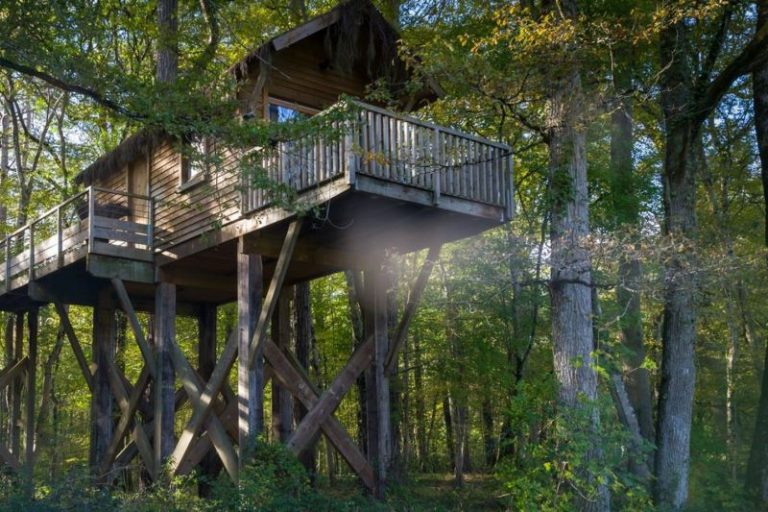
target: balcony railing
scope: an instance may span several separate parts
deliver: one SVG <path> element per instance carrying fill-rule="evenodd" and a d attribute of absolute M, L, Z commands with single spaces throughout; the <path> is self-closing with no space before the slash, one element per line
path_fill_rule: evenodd
<path fill-rule="evenodd" d="M 153 261 L 153 201 L 147 196 L 91 187 L 49 210 L 26 225 L 18 229 L 0 241 L 0 290 L 9 291 L 80 259 L 89 253 L 146 261 Z"/>
<path fill-rule="evenodd" d="M 358 174 L 433 192 L 436 204 L 441 196 L 448 196 L 503 208 L 507 218 L 513 213 L 512 153 L 508 146 L 356 101 L 346 101 L 317 116 L 341 109 L 349 114 L 342 122 L 335 118 L 327 123 L 327 131 L 273 144 L 272 148 L 259 150 L 260 164 L 268 183 L 279 186 L 262 186 L 246 177 L 243 184 L 242 211 L 246 215 L 274 203 L 277 194 L 286 188 L 301 192 L 331 180 L 347 177 L 351 184 Z"/>

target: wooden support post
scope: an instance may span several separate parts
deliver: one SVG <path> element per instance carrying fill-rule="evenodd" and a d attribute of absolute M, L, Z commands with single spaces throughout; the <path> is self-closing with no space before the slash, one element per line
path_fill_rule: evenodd
<path fill-rule="evenodd" d="M 293 403 L 290 392 L 279 384 L 278 379 L 272 379 L 272 440 L 285 443 L 291 434 L 293 423 Z M 282 351 L 288 351 L 290 347 L 290 294 L 291 290 L 284 288 L 279 298 L 277 307 L 272 318 L 272 340 Z"/>
<path fill-rule="evenodd" d="M 116 334 L 115 309 L 110 290 L 106 288 L 99 293 L 96 304 L 93 310 L 93 323 L 92 356 L 96 368 L 93 378 L 93 386 L 91 408 L 91 429 L 89 463 L 93 477 L 98 478 L 100 465 L 107 453 L 111 441 L 113 430 L 113 403 L 109 377 L 109 361 L 114 358 Z"/>
<path fill-rule="evenodd" d="M 156 286 L 155 297 L 154 339 L 156 344 L 155 357 L 154 408 L 155 412 L 154 454 L 154 466 L 159 470 L 174 450 L 174 417 L 175 377 L 171 353 L 175 344 L 176 290 L 175 284 L 160 282 Z"/>
<path fill-rule="evenodd" d="M 26 477 L 29 485 L 31 486 L 33 477 L 34 457 L 35 449 L 35 423 L 36 383 L 37 348 L 38 324 L 38 312 L 37 308 L 33 308 L 28 313 L 28 351 L 27 382 L 26 410 L 25 433 L 25 461 Z"/>
<path fill-rule="evenodd" d="M 241 237 L 238 242 L 237 264 L 238 272 L 238 376 L 238 442 L 240 449 L 240 463 L 244 462 L 244 454 L 255 437 L 264 431 L 264 366 L 262 357 L 256 358 L 253 365 L 249 366 L 249 344 L 254 332 L 261 310 L 262 303 L 263 275 L 262 260 L 260 255 L 246 253 L 244 241 Z"/>
<path fill-rule="evenodd" d="M 208 383 L 203 386 L 194 398 L 190 397 L 193 402 L 195 409 L 180 438 L 173 455 L 174 470 L 183 462 L 199 429 L 206 420 L 214 401 L 214 397 L 219 393 L 226 378 L 238 354 L 239 332 L 237 336 L 232 336 L 225 346 Z M 274 307 L 278 291 L 282 286 L 301 228 L 301 220 L 294 220 L 289 227 L 283 248 L 277 262 L 272 278 L 253 336 L 250 341 L 248 352 L 248 367 L 252 367 L 257 359 L 263 357 L 263 344 L 266 334 L 267 321 L 270 317 Z M 237 472 L 228 470 L 233 479 L 237 481 Z M 226 469 L 228 462 L 223 460 Z M 211 440 L 216 441 L 213 435 Z"/>
<path fill-rule="evenodd" d="M 364 315 L 364 328 L 366 332 L 366 338 L 373 337 L 374 342 L 373 361 L 366 373 L 367 429 L 367 454 L 376 474 L 376 497 L 383 498 L 388 467 L 390 462 L 391 434 L 389 386 L 385 368 L 386 359 L 389 350 L 387 322 L 387 300 L 386 277 L 382 268 L 378 265 L 364 273 L 364 292 L 366 296 Z"/>
<path fill-rule="evenodd" d="M 215 304 L 204 304 L 198 316 L 198 365 L 201 378 L 206 381 L 210 378 L 216 363 L 217 308 Z M 221 462 L 215 452 L 208 449 L 200 462 L 200 474 L 201 478 L 198 482 L 198 492 L 201 497 L 209 496 L 211 491 L 211 484 L 222 468 Z M 209 441 L 206 446 L 211 446 Z"/>
<path fill-rule="evenodd" d="M 306 374 L 309 367 L 310 354 L 314 343 L 314 337 L 311 312 L 310 287 L 310 282 L 303 282 L 294 286 L 294 305 L 293 309 L 295 322 L 295 351 L 297 364 Z M 307 470 L 311 480 L 314 482 L 316 471 L 316 440 L 298 456 L 300 461 Z M 294 414 L 298 425 L 308 412 L 301 401 L 298 399 L 294 401 Z"/>
<path fill-rule="evenodd" d="M 20 375 L 14 379 L 11 389 L 11 423 L 10 438 L 11 450 L 16 458 L 21 459 L 20 446 L 20 429 L 22 394 L 22 380 Z M 17 313 L 15 317 L 14 356 L 14 361 L 20 361 L 23 356 L 24 313 Z"/>

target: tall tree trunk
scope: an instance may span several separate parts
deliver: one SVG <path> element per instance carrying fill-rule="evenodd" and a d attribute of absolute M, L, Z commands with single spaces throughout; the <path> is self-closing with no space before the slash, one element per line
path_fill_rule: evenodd
<path fill-rule="evenodd" d="M 157 6 L 157 16 L 158 34 L 156 64 L 156 80 L 160 83 L 172 83 L 176 81 L 178 70 L 178 9 L 177 0 L 159 0 Z"/>
<path fill-rule="evenodd" d="M 692 100 L 691 71 L 684 46 L 687 35 L 682 20 L 663 30 L 661 46 L 662 64 L 665 68 L 663 80 L 662 104 L 665 122 L 665 148 L 663 184 L 664 190 L 665 223 L 664 230 L 672 247 L 677 248 L 683 244 L 688 250 L 675 250 L 666 260 L 664 294 L 665 300 L 662 333 L 662 359 L 656 434 L 655 481 L 654 497 L 658 505 L 681 508 L 687 499 L 692 413 L 696 370 L 694 362 L 695 331 L 696 327 L 695 298 L 696 280 L 692 271 L 696 268 L 694 254 L 689 245 L 696 235 L 695 202 L 695 173 L 698 157 L 698 128 L 691 123 L 688 115 Z"/>
<path fill-rule="evenodd" d="M 630 254 L 622 253 L 619 262 L 619 285 L 616 290 L 622 336 L 622 343 L 626 349 L 624 379 L 630 402 L 635 411 L 642 436 L 649 442 L 653 442 L 653 426 L 651 386 L 648 371 L 644 368 L 645 352 L 640 297 L 642 269 L 640 261 L 630 249 Z M 614 86 L 619 96 L 619 106 L 611 115 L 611 194 L 615 219 L 615 228 L 618 233 L 629 231 L 634 238 L 627 243 L 634 245 L 634 240 L 640 227 L 640 207 L 632 156 L 633 144 L 633 111 L 632 100 L 628 95 L 632 86 L 629 56 L 622 52 L 614 72 Z"/>
<path fill-rule="evenodd" d="M 494 435 L 494 428 L 493 409 L 490 396 L 490 391 L 485 392 L 489 395 L 483 400 L 481 409 L 483 430 L 482 432 L 485 456 L 485 463 L 488 468 L 492 468 L 495 464 L 496 458 L 496 439 Z"/>
<path fill-rule="evenodd" d="M 420 336 L 418 329 L 414 329 L 413 339 L 414 379 L 414 389 L 416 390 L 415 401 L 415 423 L 417 443 L 417 450 L 419 465 L 419 469 L 424 473 L 427 469 L 428 452 L 427 441 L 426 418 L 425 400 L 423 382 L 423 356 L 421 350 Z"/>
<path fill-rule="evenodd" d="M 586 451 L 575 469 L 579 481 L 585 483 L 587 487 L 574 493 L 575 505 L 581 510 L 609 510 L 610 496 L 607 486 L 597 480 L 593 469 L 600 466 L 601 454 L 599 440 L 599 412 L 596 405 L 597 395 L 597 375 L 593 366 L 592 353 L 593 329 L 591 291 L 591 255 L 586 245 L 589 232 L 589 199 L 587 186 L 586 139 L 584 129 L 583 95 L 579 68 L 567 48 L 562 48 L 565 61 L 562 66 L 554 66 L 547 98 L 550 184 L 551 190 L 551 281 L 550 292 L 555 375 L 559 384 L 558 397 L 560 421 L 570 422 L 580 418 L 588 418 L 584 427 L 588 440 Z M 577 6 L 575 0 L 564 0 L 556 3 L 547 1 L 549 13 L 564 23 L 577 17 Z"/>
<path fill-rule="evenodd" d="M 768 343 L 766 343 L 764 365 L 762 377 L 760 396 L 747 469 L 745 485 L 747 491 L 763 509 L 768 507 L 768 441 L 768 374 Z M 755 127 L 761 164 L 761 176 L 763 189 L 765 209 L 765 243 L 768 248 L 768 62 L 764 60 L 757 67 L 753 73 L 753 87 Z M 768 24 L 768 1 L 763 0 L 758 3 L 758 30 Z"/>
<path fill-rule="evenodd" d="M 443 399 L 443 417 L 446 433 L 446 444 L 450 470 L 455 472 L 455 466 L 456 458 L 453 422 L 452 413 L 452 399 L 447 393 Z"/>

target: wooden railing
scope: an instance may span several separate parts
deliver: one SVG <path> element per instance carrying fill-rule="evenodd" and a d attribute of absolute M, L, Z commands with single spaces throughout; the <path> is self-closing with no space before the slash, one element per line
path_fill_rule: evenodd
<path fill-rule="evenodd" d="M 153 201 L 149 197 L 94 187 L 90 187 L 49 210 L 26 225 L 18 229 L 0 241 L 0 290 L 9 291 L 80 259 L 88 253 L 92 253 L 144 261 L 153 261 Z"/>
<path fill-rule="evenodd" d="M 508 146 L 356 101 L 345 101 L 319 114 L 318 118 L 329 117 L 329 122 L 315 134 L 276 143 L 268 149 L 258 148 L 263 182 L 255 181 L 247 175 L 243 184 L 242 211 L 246 214 L 272 204 L 277 194 L 289 189 L 298 192 L 344 176 L 352 183 L 358 174 L 433 192 L 437 204 L 441 196 L 449 196 L 504 208 L 507 217 L 511 216 L 513 207 L 512 154 Z M 347 116 L 331 116 L 327 114 L 344 111 Z"/>

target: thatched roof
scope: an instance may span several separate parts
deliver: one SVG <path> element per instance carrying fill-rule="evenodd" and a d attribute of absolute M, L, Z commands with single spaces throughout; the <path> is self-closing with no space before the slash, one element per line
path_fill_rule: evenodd
<path fill-rule="evenodd" d="M 75 176 L 75 183 L 87 186 L 97 180 L 103 180 L 133 162 L 138 158 L 146 156 L 152 146 L 165 138 L 170 137 L 166 133 L 156 129 L 143 129 L 123 140 L 116 148 L 100 157 L 89 166 Z"/>

